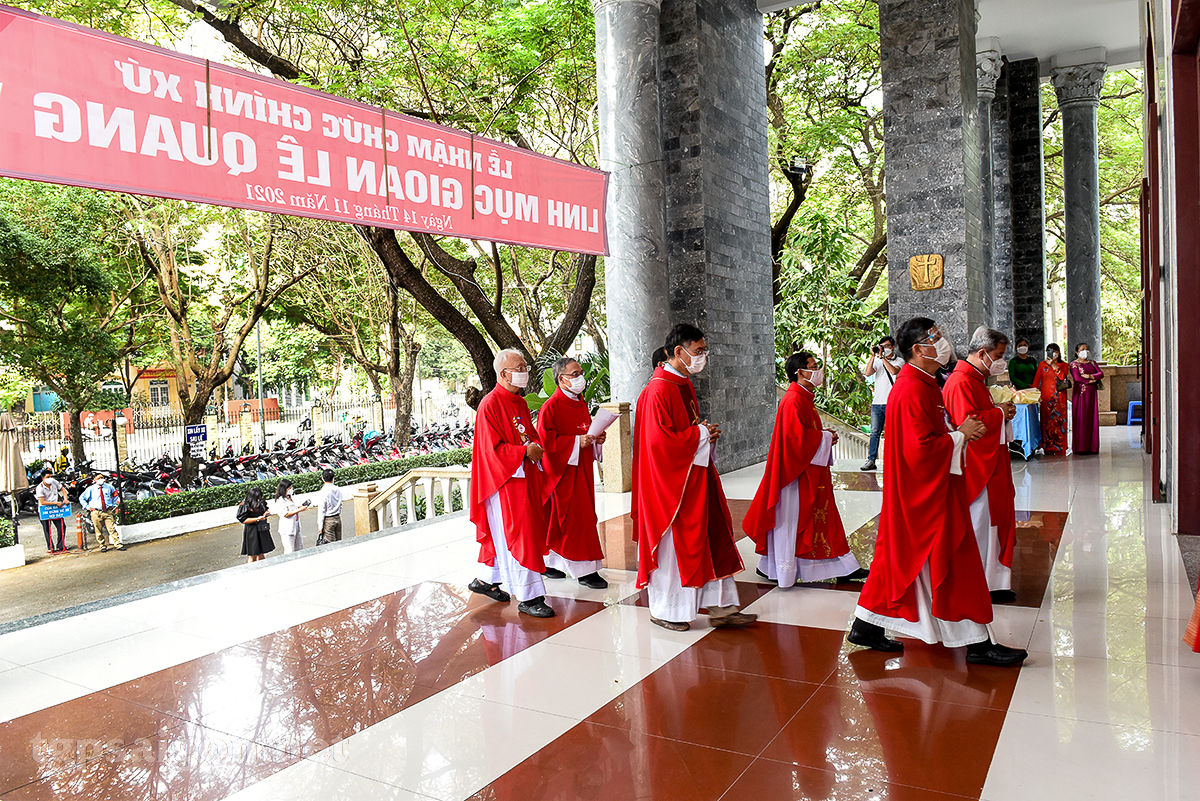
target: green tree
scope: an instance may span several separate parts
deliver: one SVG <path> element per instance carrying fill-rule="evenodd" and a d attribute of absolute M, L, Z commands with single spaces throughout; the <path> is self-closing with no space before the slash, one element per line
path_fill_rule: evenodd
<path fill-rule="evenodd" d="M 91 405 L 111 406 L 111 399 L 101 397 L 100 382 L 113 371 L 123 352 L 121 335 L 134 308 L 133 297 L 145 276 L 124 281 L 132 276 L 110 244 L 111 199 L 85 190 L 4 180 L 0 187 L 0 321 L 0 360 L 56 392 L 70 418 L 72 452 L 77 462 L 86 460 L 79 418 Z"/>

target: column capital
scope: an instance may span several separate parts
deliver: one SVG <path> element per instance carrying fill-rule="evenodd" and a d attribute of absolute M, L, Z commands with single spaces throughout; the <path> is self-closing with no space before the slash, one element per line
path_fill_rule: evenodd
<path fill-rule="evenodd" d="M 1060 107 L 1080 103 L 1098 104 L 1107 66 L 1104 62 L 1094 62 L 1052 69 L 1050 75 Z"/>
<path fill-rule="evenodd" d="M 980 98 L 990 100 L 994 99 L 996 92 L 996 86 L 1003 66 L 1002 55 L 999 50 L 983 50 L 976 53 L 977 68 L 977 93 Z"/>
<path fill-rule="evenodd" d="M 650 7 L 657 11 L 661 11 L 661 0 L 592 0 L 593 11 L 595 12 L 607 7 L 638 5 L 645 5 Z"/>

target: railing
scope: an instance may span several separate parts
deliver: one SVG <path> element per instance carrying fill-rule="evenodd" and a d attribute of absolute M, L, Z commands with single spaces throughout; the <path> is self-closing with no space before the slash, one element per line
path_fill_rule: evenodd
<path fill-rule="evenodd" d="M 364 534 L 413 522 L 466 507 L 469 502 L 470 468 L 464 466 L 439 468 L 429 468 L 414 470 L 380 488 L 374 482 L 360 486 L 354 497 L 356 534 Z"/>
<path fill-rule="evenodd" d="M 839 441 L 833 446 L 833 459 L 856 460 L 861 460 L 865 461 L 869 451 L 869 437 L 849 424 L 823 411 L 818 410 L 824 426 L 837 432 Z"/>

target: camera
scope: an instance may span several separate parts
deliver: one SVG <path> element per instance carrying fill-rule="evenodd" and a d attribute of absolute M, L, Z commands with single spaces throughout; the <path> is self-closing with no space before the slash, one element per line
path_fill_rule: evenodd
<path fill-rule="evenodd" d="M 872 347 L 872 353 L 878 355 L 881 353 L 881 348 L 877 345 Z"/>

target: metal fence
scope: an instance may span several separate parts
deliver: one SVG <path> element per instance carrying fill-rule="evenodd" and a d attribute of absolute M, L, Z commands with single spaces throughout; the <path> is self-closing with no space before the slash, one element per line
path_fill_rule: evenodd
<path fill-rule="evenodd" d="M 273 449 L 282 440 L 296 439 L 304 444 L 316 433 L 313 429 L 313 407 L 267 408 L 261 421 L 256 408 L 244 413 L 236 408 L 226 417 L 222 407 L 210 406 L 204 420 L 207 436 L 203 450 L 223 454 L 230 446 L 239 454 L 248 441 L 256 451 L 260 448 L 265 434 L 268 449 Z M 183 416 L 176 411 L 139 411 L 125 421 L 127 466 L 145 464 L 166 455 L 173 459 L 181 458 L 186 438 Z M 40 459 L 52 462 L 70 441 L 59 413 L 26 414 L 18 423 L 19 439 L 26 465 Z M 323 404 L 321 408 L 321 434 L 323 441 L 339 440 L 348 443 L 358 430 L 374 428 L 372 399 L 362 398 Z M 107 422 L 81 425 L 86 456 L 97 470 L 115 470 L 118 463 L 112 428 Z M 383 409 L 381 421 L 385 430 L 390 428 L 393 409 Z"/>

